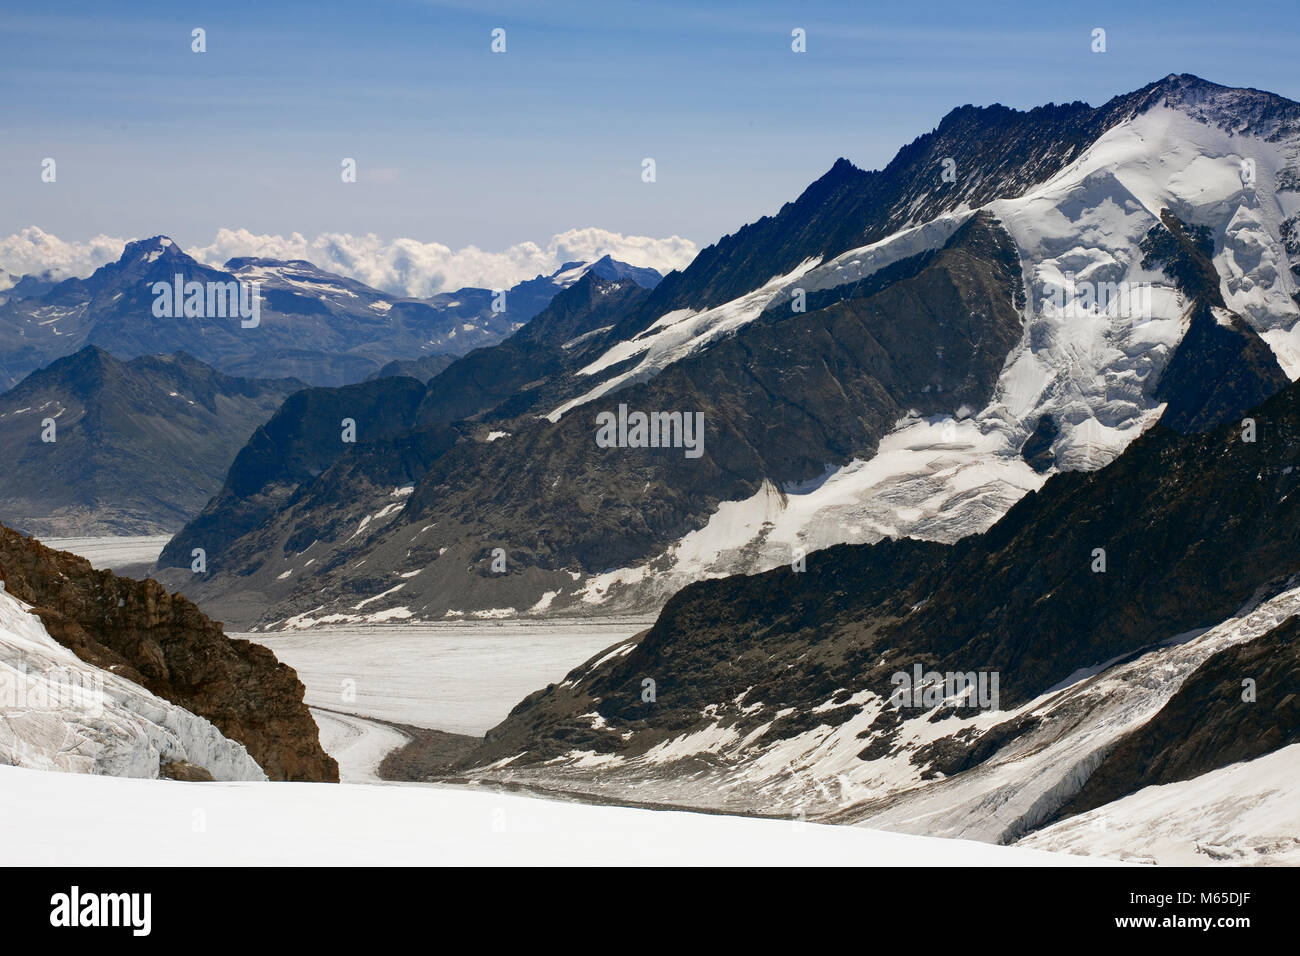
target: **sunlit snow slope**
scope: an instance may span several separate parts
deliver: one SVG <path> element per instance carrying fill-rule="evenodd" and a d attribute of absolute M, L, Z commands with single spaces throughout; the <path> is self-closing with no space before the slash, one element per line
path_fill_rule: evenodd
<path fill-rule="evenodd" d="M 467 788 L 397 787 L 287 783 L 178 783 L 54 774 L 0 767 L 0 860 L 7 863 L 81 865 L 597 865 L 969 865 L 992 866 L 1096 864 L 1077 856 L 807 823 L 548 801 Z"/>
<path fill-rule="evenodd" d="M 1133 862 L 1185 865 L 1222 864 L 1300 865 L 1300 801 L 1296 781 L 1300 752 L 1298 744 L 1249 761 L 1228 766 L 1191 780 L 1147 788 L 1105 806 L 1038 831 L 1015 845 L 1064 852 L 1082 852 Z"/>

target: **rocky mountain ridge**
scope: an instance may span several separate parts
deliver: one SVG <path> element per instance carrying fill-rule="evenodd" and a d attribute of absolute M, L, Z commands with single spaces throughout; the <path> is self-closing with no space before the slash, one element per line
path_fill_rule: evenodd
<path fill-rule="evenodd" d="M 199 599 L 250 624 L 445 618 L 463 615 L 645 611 L 695 579 L 781 566 L 838 542 L 905 536 L 950 542 L 985 529 L 1054 471 L 1100 468 L 1164 414 L 1194 428 L 1274 392 L 1300 371 L 1295 286 L 1281 224 L 1300 179 L 1300 105 L 1257 91 L 1232 90 L 1186 76 L 1171 77 L 1095 109 L 1080 103 L 1028 111 L 961 107 L 876 174 L 838 163 L 793 204 L 707 249 L 689 268 L 599 314 L 594 301 L 561 299 L 503 346 L 478 352 L 434 377 L 410 432 L 348 455 L 237 541 L 223 539 L 212 577 L 194 583 Z M 596 440 L 599 415 L 628 413 L 703 415 L 706 436 L 698 459 L 662 448 L 603 448 Z M 400 474 L 386 469 L 404 442 L 419 441 L 428 464 Z M 453 428 L 455 440 L 428 446 L 423 427 Z M 549 327 L 566 338 L 545 346 L 526 339 Z M 1257 159 L 1258 180 L 1242 180 L 1242 156 Z M 584 319 L 574 327 L 561 314 L 567 300 Z M 957 180 L 941 176 L 949 152 L 956 156 Z"/>

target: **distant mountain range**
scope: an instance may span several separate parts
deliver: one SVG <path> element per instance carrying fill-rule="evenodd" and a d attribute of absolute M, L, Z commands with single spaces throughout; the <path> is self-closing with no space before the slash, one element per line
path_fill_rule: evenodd
<path fill-rule="evenodd" d="M 129 244 L 118 262 L 98 269 L 91 277 L 55 283 L 27 278 L 14 281 L 0 310 L 0 377 L 24 371 L 31 362 L 59 355 L 0 397 L 0 437 L 15 454 L 0 495 L 0 516 L 23 530 L 43 535 L 151 534 L 173 532 L 196 515 L 217 491 L 236 453 L 291 393 L 309 385 L 408 376 L 425 381 L 445 369 L 459 353 L 498 341 L 522 326 L 557 294 L 589 275 L 654 286 L 660 275 L 605 257 L 590 264 L 568 263 L 553 275 L 526 281 L 504 293 L 505 312 L 494 311 L 491 290 L 466 289 L 425 300 L 399 299 L 301 261 L 236 258 L 221 272 L 198 264 L 164 236 Z M 257 327 L 243 328 L 239 318 L 161 318 L 153 315 L 153 282 L 172 283 L 177 274 L 186 281 L 260 283 L 263 310 Z M 44 419 L 55 420 L 56 442 L 42 440 Z M 151 353 L 171 347 L 179 350 L 166 356 Z"/>
<path fill-rule="evenodd" d="M 313 385 L 343 385 L 364 379 L 392 361 L 416 361 L 438 353 L 461 354 L 497 342 L 526 323 L 560 291 L 590 268 L 602 275 L 625 275 L 647 285 L 658 281 L 657 271 L 637 269 L 606 257 L 592 264 L 567 263 L 551 276 L 538 276 L 502 292 L 471 287 L 421 300 L 394 296 L 304 262 L 234 257 L 220 270 L 197 262 L 165 235 L 128 243 L 118 261 L 97 269 L 91 276 L 53 283 L 28 277 L 4 280 L 12 285 L 0 291 L 0 389 L 12 387 L 31 372 L 90 343 L 121 358 L 185 351 L 226 374 L 259 378 L 294 377 Z M 260 283 L 260 313 L 255 327 L 206 303 L 202 315 L 185 315 L 180 308 L 156 315 L 156 284 L 171 285 L 179 274 L 183 283 L 199 283 L 204 290 L 230 283 Z"/>
<path fill-rule="evenodd" d="M 11 299 L 29 298 L 43 294 L 57 284 L 58 280 L 52 279 L 48 275 L 38 276 L 27 275 L 21 276 L 0 272 L 0 306 Z"/>

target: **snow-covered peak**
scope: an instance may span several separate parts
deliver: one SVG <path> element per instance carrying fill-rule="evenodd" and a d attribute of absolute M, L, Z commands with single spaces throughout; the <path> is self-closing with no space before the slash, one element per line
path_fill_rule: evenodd
<path fill-rule="evenodd" d="M 984 206 L 1012 236 L 1021 258 L 1026 303 L 1022 339 L 1008 357 L 992 401 L 973 413 L 899 422 L 871 460 L 829 466 L 827 479 L 800 490 L 761 488 L 750 500 L 722 503 L 709 524 L 643 564 L 587 578 L 576 592 L 585 604 L 607 608 L 658 603 L 686 583 L 704 577 L 764 570 L 789 562 L 793 552 L 901 535 L 949 541 L 989 528 L 1015 501 L 1044 481 L 1022 458 L 1019 450 L 1045 415 L 1057 426 L 1049 454 L 1057 470 L 1091 470 L 1106 465 L 1163 413 L 1153 388 L 1187 329 L 1189 301 L 1158 266 L 1143 267 L 1142 239 L 1160 226 L 1163 209 L 1211 233 L 1224 302 L 1266 340 L 1289 378 L 1300 376 L 1300 295 L 1289 244 L 1300 230 L 1300 127 L 1288 125 L 1300 106 L 1270 94 L 1219 87 L 1191 77 L 1173 77 L 1144 91 L 1131 112 L 1050 179 L 1014 198 L 1000 198 Z M 781 279 L 725 305 L 699 313 L 683 310 L 662 316 L 638 337 L 616 345 L 581 371 L 598 380 L 549 415 L 555 421 L 571 408 L 657 373 L 755 319 L 770 302 L 788 299 L 795 289 L 816 290 L 851 283 L 903 257 L 940 246 L 974 211 L 962 208 Z M 1093 304 L 1058 290 L 1123 289 L 1128 295 Z M 1242 103 L 1246 126 L 1218 122 Z M 604 371 L 639 356 L 641 361 L 600 382 Z"/>
<path fill-rule="evenodd" d="M 548 278 L 559 288 L 567 288 L 589 273 L 606 280 L 629 279 L 644 288 L 652 288 L 663 278 L 657 270 L 650 268 L 636 267 L 616 259 L 607 254 L 595 260 L 569 262 L 561 265 L 559 269 Z"/>
<path fill-rule="evenodd" d="M 1192 74 L 1171 74 L 1124 99 L 1134 100 L 1136 113 L 1158 105 L 1175 109 L 1202 123 L 1233 133 L 1247 133 L 1267 139 L 1295 135 L 1300 126 L 1300 104 L 1269 92 L 1256 89 L 1227 87 L 1210 82 Z"/>
<path fill-rule="evenodd" d="M 137 262 L 147 264 L 155 262 L 161 258 L 191 260 L 172 239 L 162 234 L 152 237 L 127 243 L 118 261 L 119 265 L 126 266 Z"/>
<path fill-rule="evenodd" d="M 588 270 L 593 263 L 587 262 L 570 262 L 562 265 L 550 278 L 553 283 L 561 288 L 566 288 L 579 280 Z"/>

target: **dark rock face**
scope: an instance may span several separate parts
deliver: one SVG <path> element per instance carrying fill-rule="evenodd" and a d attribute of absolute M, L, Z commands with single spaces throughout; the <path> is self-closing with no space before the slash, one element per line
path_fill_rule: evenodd
<path fill-rule="evenodd" d="M 919 748 L 910 759 L 915 766 L 927 768 L 921 774 L 922 779 L 933 779 L 939 775 L 952 776 L 979 765 L 1010 743 L 1040 724 L 1040 719 L 1031 714 L 1003 722 L 974 737 L 964 734 L 941 738 Z M 872 746 L 888 744 L 885 738 L 878 738 Z M 861 759 L 871 759 L 871 755 L 863 755 Z"/>
<path fill-rule="evenodd" d="M 305 690 L 294 671 L 259 644 L 227 638 L 220 627 L 181 594 L 170 594 L 155 580 L 136 581 L 93 569 L 84 558 L 53 550 L 0 525 L 0 576 L 9 592 L 34 607 L 51 636 L 90 664 L 109 670 L 212 722 L 225 736 L 242 744 L 272 780 L 338 782 L 338 764 L 320 748 L 319 732 L 303 699 Z"/>
<path fill-rule="evenodd" d="M 1300 618 L 1293 617 L 1252 641 L 1226 648 L 1205 661 L 1185 682 L 1154 718 L 1122 739 L 1088 779 L 1080 793 L 1060 809 L 1056 820 L 1095 808 L 1146 787 L 1184 781 L 1236 762 L 1254 759 L 1300 741 Z M 1244 681 L 1254 681 L 1249 693 Z"/>
<path fill-rule="evenodd" d="M 4 479 L 0 486 L 0 512 L 9 523 L 29 533 L 50 535 L 153 534 L 173 532 L 196 514 L 220 487 L 221 478 L 252 431 L 270 418 L 285 397 L 306 386 L 294 379 L 258 380 L 227 377 L 188 355 L 144 356 L 124 363 L 95 346 L 89 346 L 36 372 L 0 398 L 0 446 L 7 450 Z M 42 441 L 45 418 L 55 419 L 55 442 Z"/>
<path fill-rule="evenodd" d="M 724 707 L 748 688 L 748 698 L 802 713 L 833 697 L 867 689 L 888 698 L 891 674 L 920 662 L 928 671 L 999 671 L 1003 708 L 1031 699 L 1083 667 L 1132 654 L 1170 636 L 1225 620 L 1266 582 L 1285 580 L 1300 570 L 1300 386 L 1295 383 L 1251 412 L 1260 429 L 1256 442 L 1244 441 L 1236 422 L 1208 434 L 1182 435 L 1158 424 L 1099 472 L 1055 474 L 1039 492 L 1029 494 L 989 531 L 949 546 L 904 540 L 868 546 L 838 546 L 809 556 L 805 574 L 782 570 L 689 585 L 668 602 L 655 625 L 632 650 L 599 666 L 575 669 L 580 682 L 536 692 L 487 736 L 479 763 L 527 750 L 526 762 L 577 749 L 636 754 L 672 734 L 703 724 L 699 712 L 710 703 Z M 735 727 L 743 736 L 762 719 L 736 709 Z M 658 700 L 650 706 L 640 696 L 645 676 L 658 681 Z M 608 724 L 597 731 L 581 716 L 595 709 Z M 1105 572 L 1096 571 L 1099 548 L 1105 551 Z"/>
<path fill-rule="evenodd" d="M 160 779 L 167 779 L 188 782 L 212 782 L 214 779 L 210 772 L 204 768 L 186 761 L 164 761 L 160 764 L 159 773 Z"/>
<path fill-rule="evenodd" d="M 1059 426 L 1051 414 L 1043 414 L 1035 425 L 1033 430 L 1021 448 L 1021 457 L 1038 473 L 1044 473 L 1051 469 L 1055 460 L 1051 449 L 1060 432 Z"/>
<path fill-rule="evenodd" d="M 1228 422 L 1240 422 L 1245 412 L 1288 385 L 1289 381 L 1266 342 L 1236 315 L 1222 311 L 1229 324 L 1220 323 L 1207 303 L 1202 300 L 1193 305 L 1188 329 L 1157 384 L 1153 397 L 1168 404 L 1160 422 L 1180 432 L 1200 432 Z"/>
<path fill-rule="evenodd" d="M 377 537 L 355 537 L 357 496 L 329 492 L 344 508 L 320 507 L 316 488 L 232 547 L 226 566 L 255 572 L 259 594 L 297 586 L 278 582 L 267 557 L 295 550 L 288 542 L 335 544 L 312 577 L 312 590 L 279 602 L 274 614 L 296 613 L 320 606 L 319 594 L 374 593 L 375 578 L 351 573 L 365 554 L 368 569 L 435 563 L 445 548 L 457 558 L 452 564 L 476 566 L 485 541 L 507 543 L 510 568 L 559 574 L 567 566 L 599 571 L 646 557 L 704 522 L 718 502 L 751 496 L 765 476 L 775 482 L 803 481 L 824 473 L 827 465 L 870 454 L 881 437 L 909 413 L 933 414 L 986 403 L 1008 352 L 1021 333 L 1020 262 L 1009 236 L 992 219 L 979 215 L 960 228 L 942 248 L 894 265 L 889 280 L 835 297 L 815 312 L 772 312 L 704 351 L 682 359 L 648 382 L 620 390 L 614 398 L 582 405 L 553 424 L 529 408 L 527 384 L 562 350 L 516 352 L 513 341 L 493 351 L 521 358 L 494 365 L 509 372 L 487 388 L 515 388 L 515 396 L 483 417 L 510 436 L 502 441 L 459 441 L 434 460 L 401 514 Z M 682 449 L 603 448 L 595 443 L 596 414 L 617 407 L 702 413 L 706 432 L 701 457 L 688 459 Z M 431 382 L 420 414 L 443 415 L 471 390 L 447 387 L 475 367 L 471 355 Z M 443 599 L 447 576 L 427 575 L 405 584 L 401 599 L 417 613 Z M 536 328 L 562 328 L 562 336 L 600 322 L 598 313 L 582 309 L 582 326 L 572 326 L 558 309 L 538 317 Z M 237 579 L 229 576 L 199 594 L 208 601 Z M 417 529 L 436 525 L 437 533 L 415 540 Z M 503 419 L 505 404 L 519 414 Z"/>
<path fill-rule="evenodd" d="M 159 559 L 162 567 L 190 567 L 192 548 L 202 547 L 209 556 L 209 571 L 218 568 L 227 545 L 258 524 L 289 500 L 303 483 L 310 482 L 356 446 L 344 441 L 344 419 L 354 420 L 356 445 L 406 433 L 425 388 L 412 378 L 386 378 L 336 389 L 307 389 L 290 396 L 263 427 L 259 427 L 233 460 L 221 491 L 168 544 Z"/>
<path fill-rule="evenodd" d="M 1239 316 L 1227 310 L 1221 293 L 1220 278 L 1212 262 L 1213 239 L 1207 228 L 1185 224 L 1166 209 L 1161 211 L 1162 225 L 1153 227 L 1141 243 L 1144 268 L 1160 267 L 1191 301 L 1188 329 L 1157 383 L 1154 398 L 1168 405 L 1160 421 L 1168 427 L 1184 432 L 1203 431 L 1240 418 L 1243 413 L 1290 384 L 1270 348 Z"/>
<path fill-rule="evenodd" d="M 1211 305 L 1224 307 L 1218 274 L 1212 262 L 1214 247 L 1213 237 L 1208 227 L 1191 225 L 1183 222 L 1166 209 L 1162 209 L 1160 215 L 1162 226 L 1153 226 L 1139 246 L 1144 255 L 1142 266 L 1148 269 L 1159 267 L 1190 300 L 1203 300 Z"/>

